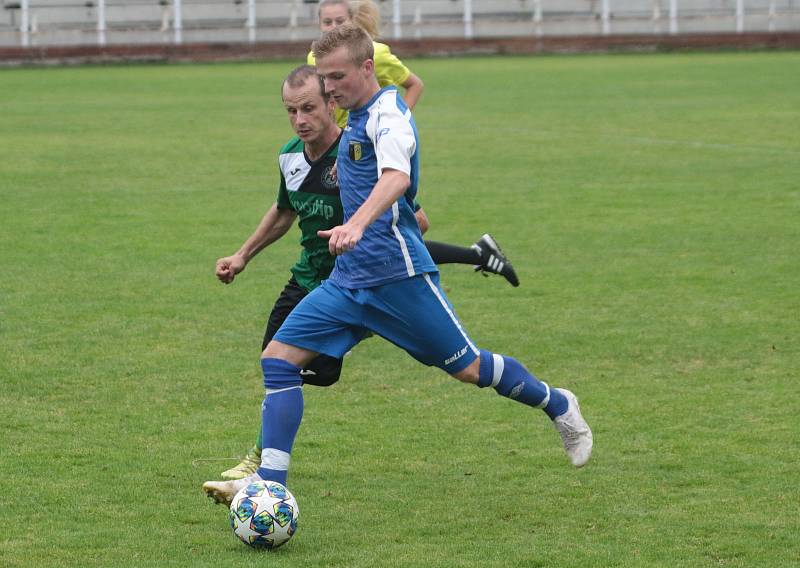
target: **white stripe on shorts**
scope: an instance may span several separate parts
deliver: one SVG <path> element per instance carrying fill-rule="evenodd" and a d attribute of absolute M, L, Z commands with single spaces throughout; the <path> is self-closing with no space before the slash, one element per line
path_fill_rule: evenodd
<path fill-rule="evenodd" d="M 462 328 L 460 323 L 454 314 L 436 286 L 432 281 L 429 275 L 426 273 L 422 275 L 443 307 L 466 341 L 468 345 L 476 356 L 480 355 L 479 351 L 470 340 Z"/>

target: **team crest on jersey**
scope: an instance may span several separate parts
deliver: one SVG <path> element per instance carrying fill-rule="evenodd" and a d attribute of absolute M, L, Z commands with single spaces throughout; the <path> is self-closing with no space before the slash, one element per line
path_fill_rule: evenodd
<path fill-rule="evenodd" d="M 360 142 L 352 142 L 352 140 L 349 144 L 349 156 L 351 160 L 357 161 L 361 159 L 362 155 L 362 150 Z"/>
<path fill-rule="evenodd" d="M 334 177 L 333 172 L 333 166 L 329 166 L 324 169 L 321 178 L 321 182 L 324 188 L 328 190 L 332 190 L 336 189 L 338 185 L 336 177 Z"/>

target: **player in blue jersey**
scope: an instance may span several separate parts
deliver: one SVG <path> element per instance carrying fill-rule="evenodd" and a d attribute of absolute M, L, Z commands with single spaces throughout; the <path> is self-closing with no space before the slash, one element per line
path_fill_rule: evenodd
<path fill-rule="evenodd" d="M 314 66 L 299 66 L 288 75 L 282 86 L 282 98 L 295 136 L 284 145 L 279 154 L 280 183 L 277 198 L 254 231 L 234 254 L 217 260 L 215 272 L 221 282 L 230 284 L 255 256 L 286 233 L 296 219 L 301 232 L 300 241 L 302 248 L 299 260 L 291 269 L 292 277 L 277 299 L 269 315 L 261 347 L 263 352 L 288 315 L 305 296 L 327 278 L 333 269 L 335 257 L 330 254 L 327 240 L 318 237 L 318 231 L 329 229 L 344 222 L 338 184 L 332 172 L 337 158 L 339 137 L 342 130 L 335 121 L 332 112 L 335 104 L 327 95 Z M 304 385 L 329 386 L 339 381 L 343 360 L 320 354 L 303 372 Z M 238 464 L 222 472 L 223 479 L 240 479 L 254 473 L 261 464 L 263 432 L 259 423 L 257 439 Z M 496 259 L 497 271 L 516 282 L 516 275 L 510 265 L 502 266 L 506 259 L 495 255 L 497 248 L 482 246 L 490 235 L 485 235 L 477 245 L 484 258 Z M 425 231 L 420 208 L 415 212 L 421 233 Z M 426 247 L 437 265 L 437 256 L 430 241 L 425 241 Z"/>
<path fill-rule="evenodd" d="M 479 349 L 469 338 L 440 286 L 437 269 L 422 241 L 413 210 L 419 171 L 418 137 L 412 116 L 394 87 L 380 87 L 374 77 L 372 40 L 357 26 L 346 25 L 328 32 L 313 46 L 318 71 L 327 91 L 340 107 L 350 110 L 347 126 L 339 142 L 338 173 L 345 223 L 319 232 L 337 258 L 332 274 L 294 309 L 263 352 L 261 362 L 266 392 L 262 407 L 263 447 L 261 467 L 251 476 L 239 480 L 204 483 L 203 490 L 217 502 L 228 504 L 238 490 L 254 480 L 265 479 L 286 483 L 292 448 L 303 414 L 301 369 L 319 354 L 340 358 L 370 332 L 381 335 L 424 364 L 438 367 L 462 382 L 494 388 L 498 394 L 544 411 L 552 421 L 574 466 L 583 467 L 590 458 L 593 443 L 591 430 L 581 414 L 576 397 L 568 390 L 548 387 L 513 358 Z"/>
<path fill-rule="evenodd" d="M 373 40 L 373 58 L 375 75 L 381 87 L 393 85 L 403 89 L 403 97 L 409 109 L 413 110 L 424 89 L 424 82 L 392 53 L 388 45 L 377 41 L 380 35 L 381 22 L 380 9 L 372 0 L 320 0 L 318 8 L 319 26 L 322 34 L 344 24 L 354 24 L 365 30 Z M 513 267 L 492 236 L 488 232 L 469 248 L 439 241 L 426 240 L 426 247 L 437 265 L 454 263 L 472 265 L 486 276 L 490 273 L 501 274 L 512 286 L 519 287 L 519 280 Z M 419 204 L 416 211 L 417 220 L 424 235 L 429 225 L 429 220 Z M 347 119 L 347 110 L 337 106 L 335 113 L 337 123 L 344 129 Z M 307 64 L 315 65 L 314 53 L 310 52 L 307 57 Z"/>

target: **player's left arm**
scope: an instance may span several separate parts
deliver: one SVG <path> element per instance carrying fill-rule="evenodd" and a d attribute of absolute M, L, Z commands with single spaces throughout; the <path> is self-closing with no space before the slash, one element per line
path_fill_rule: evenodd
<path fill-rule="evenodd" d="M 430 222 L 424 210 L 420 206 L 415 212 L 415 216 L 420 229 L 420 231 L 423 235 L 427 232 L 430 227 Z"/>

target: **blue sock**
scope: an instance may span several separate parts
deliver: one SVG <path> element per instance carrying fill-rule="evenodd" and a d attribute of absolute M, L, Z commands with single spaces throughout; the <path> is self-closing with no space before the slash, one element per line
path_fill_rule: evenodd
<path fill-rule="evenodd" d="M 484 388 L 490 386 L 494 387 L 497 393 L 530 406 L 543 409 L 546 414 L 552 419 L 565 413 L 568 406 L 567 398 L 555 389 L 551 389 L 547 384 L 536 379 L 522 364 L 510 357 L 494 354 L 481 349 L 478 387 Z"/>
<path fill-rule="evenodd" d="M 302 381 L 299 368 L 281 359 L 267 358 L 261 360 L 266 392 L 262 408 L 262 460 L 257 472 L 261 478 L 286 485 L 287 475 L 293 443 L 302 419 L 303 409 Z"/>

